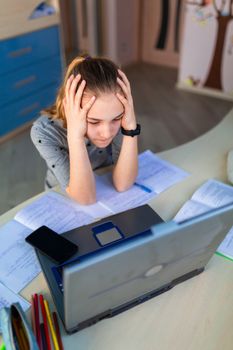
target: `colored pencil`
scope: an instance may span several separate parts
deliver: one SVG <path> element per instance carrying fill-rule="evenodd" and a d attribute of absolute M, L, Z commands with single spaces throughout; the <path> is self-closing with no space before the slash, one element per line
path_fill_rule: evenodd
<path fill-rule="evenodd" d="M 54 312 L 52 313 L 55 327 L 57 337 L 60 349 L 60 350 L 64 350 L 64 349 L 61 336 L 60 331 L 58 320 L 56 312 Z"/>
<path fill-rule="evenodd" d="M 40 329 L 42 342 L 42 346 L 43 350 L 48 350 L 47 346 L 46 337 L 44 325 L 44 323 L 40 323 Z"/>
<path fill-rule="evenodd" d="M 44 326 L 46 342 L 47 348 L 48 350 L 52 350 L 50 338 L 49 332 L 48 323 L 46 315 L 46 311 L 45 308 L 43 295 L 39 295 L 39 299 L 41 308 L 42 315 Z"/>
<path fill-rule="evenodd" d="M 36 337 L 38 345 L 40 350 L 42 350 L 42 344 L 40 330 L 40 326 L 39 313 L 39 309 L 38 296 L 36 292 L 34 295 L 34 300 L 35 316 L 36 333 Z"/>
<path fill-rule="evenodd" d="M 35 317 L 35 309 L 34 302 L 34 298 L 32 295 L 31 300 L 31 318 L 32 328 L 35 336 L 36 338 L 36 332 Z"/>
<path fill-rule="evenodd" d="M 44 299 L 44 303 L 47 317 L 50 329 L 52 336 L 52 338 L 55 350 L 59 350 L 58 340 L 57 339 L 54 327 L 52 321 L 51 315 L 48 303 L 46 299 Z"/>

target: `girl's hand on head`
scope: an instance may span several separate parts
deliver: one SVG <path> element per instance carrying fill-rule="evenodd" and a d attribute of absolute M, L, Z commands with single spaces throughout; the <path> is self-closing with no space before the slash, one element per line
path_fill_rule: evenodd
<path fill-rule="evenodd" d="M 72 74 L 67 81 L 65 89 L 65 96 L 63 100 L 63 105 L 65 113 L 67 123 L 67 127 L 68 137 L 72 135 L 72 137 L 79 138 L 84 138 L 86 134 L 87 130 L 87 114 L 93 104 L 95 100 L 95 96 L 92 96 L 90 100 L 81 108 L 81 103 L 86 83 L 83 79 L 77 90 L 77 85 L 81 80 L 81 76 L 79 73 L 75 78 Z"/>
<path fill-rule="evenodd" d="M 119 69 L 118 70 L 119 75 L 121 78 L 121 80 L 118 76 L 117 81 L 122 90 L 123 94 L 122 93 L 118 93 L 116 94 L 118 98 L 123 105 L 124 107 L 125 113 L 122 119 L 121 126 L 126 130 L 135 130 L 137 126 L 136 119 L 134 111 L 133 100 L 131 93 L 130 83 L 129 82 L 125 74 Z"/>

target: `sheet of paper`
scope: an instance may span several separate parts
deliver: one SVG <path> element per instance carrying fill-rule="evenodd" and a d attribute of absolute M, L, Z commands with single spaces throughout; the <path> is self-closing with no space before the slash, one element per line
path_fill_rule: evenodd
<path fill-rule="evenodd" d="M 188 219 L 203 213 L 206 212 L 208 212 L 211 208 L 205 205 L 199 203 L 193 200 L 189 200 L 183 205 L 176 215 L 173 220 L 176 222 L 180 222 Z"/>
<path fill-rule="evenodd" d="M 12 303 L 19 302 L 24 311 L 25 311 L 30 308 L 30 303 L 25 300 L 25 299 L 18 295 L 13 292 L 1 283 L 0 284 L 0 309 L 2 309 L 4 307 L 9 307 Z M 0 333 L 1 331 L 1 324 L 0 326 Z"/>
<path fill-rule="evenodd" d="M 181 169 L 173 165 L 168 162 L 161 159 L 157 156 L 152 153 L 151 151 L 147 150 L 139 155 L 139 172 L 137 177 L 136 182 L 145 186 L 149 188 L 158 194 L 162 192 L 176 183 L 186 178 L 189 174 Z"/>
<path fill-rule="evenodd" d="M 203 184 L 194 194 L 191 198 L 195 200 L 210 207 L 215 208 L 228 204 L 233 202 L 233 187 L 220 182 L 215 180 L 209 180 Z"/>
<path fill-rule="evenodd" d="M 4 284 L 14 292 L 17 293 L 25 287 L 32 279 L 36 277 L 41 270 L 34 249 L 30 245 L 25 242 L 25 237 L 29 235 L 32 231 L 32 230 L 22 225 L 16 221 L 12 220 L 0 228 L 0 282 Z"/>
<path fill-rule="evenodd" d="M 146 192 L 139 187 L 133 186 L 128 190 L 124 192 L 117 192 L 114 188 L 111 179 L 111 174 L 110 173 L 100 176 L 96 176 L 96 184 L 97 198 L 100 203 L 107 208 L 111 209 L 112 213 L 116 213 L 121 212 L 128 209 L 133 208 L 146 203 L 153 197 L 155 196 L 155 194 Z"/>
<path fill-rule="evenodd" d="M 58 233 L 62 233 L 81 226 L 91 223 L 97 218 L 104 216 L 109 215 L 109 211 L 108 211 L 97 203 L 89 206 L 82 206 L 60 194 L 51 191 L 47 193 L 21 210 L 16 214 L 15 219 L 24 225 L 34 230 L 43 225 L 48 227 Z"/>
<path fill-rule="evenodd" d="M 228 233 L 225 238 L 220 245 L 216 251 L 223 255 L 233 260 L 233 226 L 230 231 Z"/>

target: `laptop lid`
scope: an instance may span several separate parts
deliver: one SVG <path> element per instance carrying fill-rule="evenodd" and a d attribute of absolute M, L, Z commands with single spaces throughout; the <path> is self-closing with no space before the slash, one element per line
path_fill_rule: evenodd
<path fill-rule="evenodd" d="M 127 241 L 138 236 L 147 233 L 151 226 L 164 221 L 162 219 L 149 205 L 143 205 L 141 206 L 127 210 L 123 212 L 109 216 L 93 223 L 74 229 L 63 234 L 67 238 L 78 246 L 78 251 L 71 260 L 76 264 L 85 258 L 86 259 L 93 255 L 104 252 L 114 245 L 123 245 Z M 66 328 L 66 324 L 64 320 L 64 305 L 63 294 L 64 287 L 63 283 L 66 278 L 66 270 L 65 265 L 72 262 L 70 260 L 60 266 L 36 249 L 37 255 L 43 272 L 48 284 L 52 296 L 58 312 Z M 73 289 L 69 284 L 65 285 L 68 290 Z"/>
<path fill-rule="evenodd" d="M 81 257 L 78 261 L 63 267 L 64 305 L 64 321 L 67 332 L 77 331 L 106 317 L 110 317 L 152 297 L 201 272 L 233 224 L 233 205 L 232 204 L 214 210 L 178 224 L 172 221 L 155 225 L 141 235 L 135 236 L 121 244 L 111 246 L 107 249 Z"/>

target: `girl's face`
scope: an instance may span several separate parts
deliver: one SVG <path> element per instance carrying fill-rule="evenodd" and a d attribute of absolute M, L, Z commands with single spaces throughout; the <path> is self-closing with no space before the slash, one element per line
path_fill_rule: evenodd
<path fill-rule="evenodd" d="M 104 148 L 110 144 L 118 132 L 120 128 L 121 124 L 121 120 L 124 114 L 124 109 L 122 104 L 114 93 L 108 92 L 110 93 L 104 93 L 97 97 L 94 103 L 89 111 L 87 115 L 87 132 L 86 137 L 95 145 L 100 148 Z M 88 95 L 83 97 L 82 101 L 82 105 L 88 102 L 91 96 L 92 95 Z"/>

